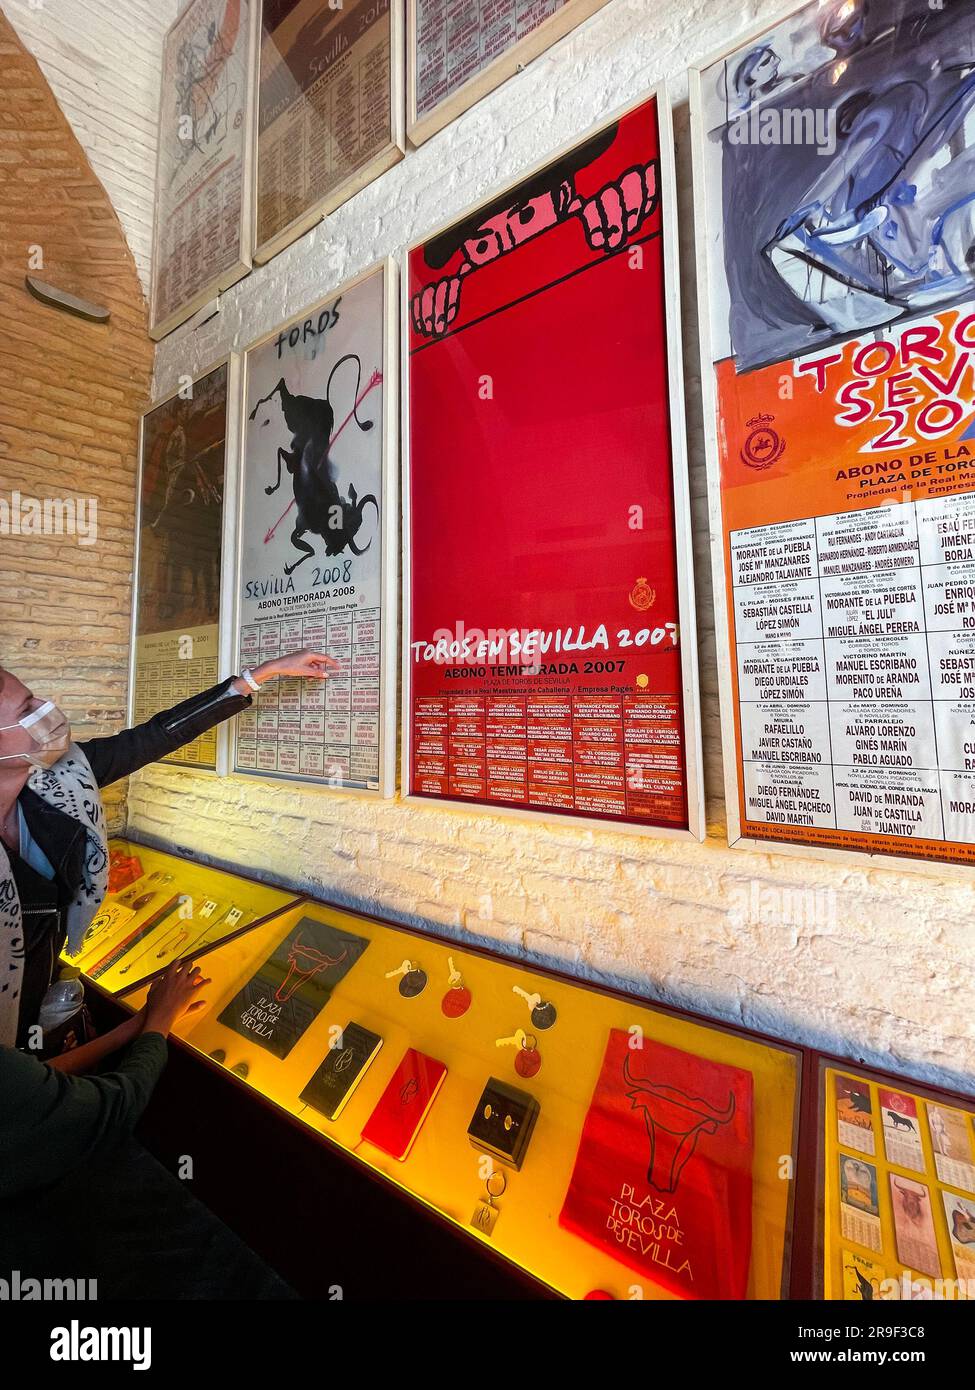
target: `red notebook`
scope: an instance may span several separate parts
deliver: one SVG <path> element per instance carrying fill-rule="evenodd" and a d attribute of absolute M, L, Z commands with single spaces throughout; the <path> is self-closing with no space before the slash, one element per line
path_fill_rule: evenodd
<path fill-rule="evenodd" d="M 752 1228 L 753 1080 L 750 1072 L 645 1039 L 643 1048 L 631 1050 L 629 1033 L 612 1029 L 598 1081 L 584 1125 L 574 1169 L 560 1217 L 561 1226 L 672 1291 L 689 1298 L 742 1300 L 747 1294 Z"/>
<path fill-rule="evenodd" d="M 363 1129 L 361 1137 L 400 1161 L 406 1158 L 446 1076 L 448 1070 L 444 1064 L 413 1049 L 408 1049 Z"/>

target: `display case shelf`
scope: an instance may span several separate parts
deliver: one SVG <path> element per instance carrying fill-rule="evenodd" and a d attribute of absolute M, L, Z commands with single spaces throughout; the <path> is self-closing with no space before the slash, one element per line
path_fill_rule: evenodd
<path fill-rule="evenodd" d="M 851 1268 L 872 1280 L 903 1278 L 905 1250 L 892 1203 L 901 1196 L 891 1177 L 930 1189 L 939 1276 L 963 1281 L 969 1237 L 975 1234 L 975 1172 L 959 1148 L 974 1144 L 972 1099 L 858 1065 L 469 944 L 295 894 L 127 841 L 112 845 L 138 857 L 143 880 L 158 874 L 159 892 L 241 902 L 249 918 L 223 939 L 203 939 L 191 953 L 208 978 L 206 1008 L 184 1018 L 174 1030 L 182 1087 L 197 1088 L 197 1108 L 214 1098 L 272 1153 L 301 1139 L 301 1190 L 321 1182 L 323 1199 L 336 1183 L 356 1186 L 357 1200 L 386 1210 L 401 1197 L 410 1221 L 432 1220 L 470 1255 L 507 1267 L 513 1286 L 575 1299 L 866 1297 Z M 887 1153 L 886 1092 L 899 1093 L 916 1107 L 923 1167 L 909 1173 L 900 1150 Z M 843 1160 L 876 1168 L 880 1251 L 871 1252 L 868 1209 L 853 1231 Z M 109 971 L 93 982 L 127 1010 L 143 1006 L 151 980 L 121 981 Z M 837 1085 L 852 1102 L 841 1129 Z M 931 1127 L 932 1106 L 945 1111 L 944 1129 Z M 963 1283 L 943 1296 L 965 1297 Z"/>

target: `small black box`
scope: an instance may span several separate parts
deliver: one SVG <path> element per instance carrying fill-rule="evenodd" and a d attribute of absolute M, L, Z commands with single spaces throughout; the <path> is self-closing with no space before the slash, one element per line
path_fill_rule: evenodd
<path fill-rule="evenodd" d="M 538 1101 L 530 1095 L 492 1077 L 487 1082 L 467 1131 L 471 1143 L 475 1148 L 496 1158 L 504 1165 L 520 1171 L 540 1109 Z"/>

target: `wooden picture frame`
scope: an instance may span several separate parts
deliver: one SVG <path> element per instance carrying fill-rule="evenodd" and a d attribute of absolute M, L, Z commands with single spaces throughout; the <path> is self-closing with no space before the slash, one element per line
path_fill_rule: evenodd
<path fill-rule="evenodd" d="M 270 151 L 262 156 L 262 143 L 264 56 L 269 44 L 264 27 L 264 20 L 270 0 L 261 0 L 262 17 L 257 43 L 257 88 L 254 102 L 256 127 L 253 182 L 252 231 L 255 264 L 266 263 L 402 159 L 405 148 L 403 104 L 403 64 L 404 0 L 351 0 L 351 15 L 346 20 L 341 10 L 330 9 L 326 0 L 297 0 L 297 8 L 308 11 L 307 26 L 316 14 L 325 17 L 334 28 L 342 31 L 338 39 L 332 38 L 333 49 L 321 61 L 339 61 L 354 44 L 366 40 L 358 37 L 343 43 L 354 30 L 353 22 L 360 8 L 386 11 L 389 30 L 389 140 L 373 150 L 365 161 L 289 217 L 274 219 L 274 225 L 262 225 L 262 159 L 270 159 Z M 278 151 L 295 140 L 293 129 L 279 138 Z M 298 107 L 298 100 L 281 107 L 286 117 Z"/>
<path fill-rule="evenodd" d="M 250 271 L 252 263 L 252 189 L 257 28 L 260 0 L 192 0 L 166 33 L 163 43 L 163 69 L 158 131 L 150 297 L 150 337 L 159 341 Z M 228 219 L 236 231 L 236 252 L 222 257 L 209 274 L 196 273 L 181 294 L 175 289 L 167 295 L 162 279 L 168 263 L 164 255 L 166 237 L 177 216 L 191 217 L 194 200 L 201 202 L 196 214 L 199 223 L 208 216 L 203 201 L 207 189 L 221 188 L 225 197 L 238 203 L 238 215 Z M 174 151 L 188 146 L 197 151 L 197 170 L 178 189 L 179 201 L 170 209 L 163 188 Z M 187 122 L 187 131 L 177 130 L 173 142 L 164 140 L 167 110 L 173 96 L 171 82 L 176 84 L 176 101 L 187 108 L 176 124 Z M 214 14 L 223 16 L 215 38 L 205 32 Z M 198 248 L 212 234 L 197 227 Z M 166 183 L 167 192 L 177 174 L 173 172 Z M 185 259 L 190 263 L 193 251 L 187 249 Z M 229 54 L 220 46 L 230 44 Z"/>
<path fill-rule="evenodd" d="M 142 531 L 146 505 L 148 420 L 159 411 L 185 397 L 182 387 L 153 403 L 140 418 L 132 601 L 127 708 L 128 727 L 217 683 L 232 668 L 233 654 L 234 552 L 235 548 L 239 443 L 240 358 L 232 352 L 216 360 L 193 378 L 193 388 L 222 370 L 225 374 L 223 467 L 220 523 L 209 531 L 219 537 L 219 552 L 216 557 L 219 591 L 214 617 L 205 625 L 185 623 L 160 634 L 140 633 L 140 619 L 146 583 L 141 570 L 147 553 Z M 171 463 L 171 479 L 162 490 L 163 513 L 169 505 L 191 510 L 196 505 L 210 505 L 206 493 L 212 482 L 194 460 L 187 458 L 181 441 Z M 228 726 L 223 723 L 202 738 L 213 740 L 213 759 L 187 758 L 185 750 L 164 760 L 167 764 L 204 773 L 225 775 L 229 768 Z M 139 705 L 139 671 L 146 663 L 140 658 L 139 642 L 157 646 L 162 669 L 174 662 L 167 695 L 161 693 L 167 678 L 163 675 L 157 700 Z M 183 560 L 184 571 L 191 567 L 195 576 L 193 584 L 206 584 L 201 577 L 205 559 L 198 534 L 193 536 Z M 181 659 L 187 662 L 186 685 L 181 691 L 176 676 Z M 207 651 L 203 657 L 195 655 L 196 641 L 201 638 Z M 212 632 L 193 632 L 199 627 L 210 627 Z M 151 644 L 154 635 L 165 640 Z M 198 748 L 199 739 L 188 747 Z"/>
<path fill-rule="evenodd" d="M 412 145 L 418 146 L 442 129 L 567 34 L 606 5 L 607 0 L 560 0 L 559 8 L 538 24 L 535 28 L 514 41 L 467 79 L 461 82 L 423 113 L 418 112 L 418 9 L 423 0 L 415 0 L 407 8 L 407 134 Z M 445 12 L 444 25 L 446 29 L 447 0 L 438 0 Z M 445 38 L 445 55 L 449 47 Z"/>

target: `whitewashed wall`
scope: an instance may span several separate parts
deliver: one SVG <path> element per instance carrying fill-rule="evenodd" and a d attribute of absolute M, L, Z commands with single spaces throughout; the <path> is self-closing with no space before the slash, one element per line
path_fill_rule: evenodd
<path fill-rule="evenodd" d="M 0 7 L 38 63 L 115 208 L 132 251 L 144 290 L 148 295 L 162 38 L 179 11 L 179 0 L 0 0 Z"/>
<path fill-rule="evenodd" d="M 609 7 L 340 210 L 322 226 L 224 296 L 221 315 L 197 332 L 179 330 L 158 347 L 157 386 L 161 393 L 229 348 L 239 348 L 386 253 L 395 253 L 660 79 L 673 80 L 683 232 L 685 348 L 710 830 L 706 844 L 694 846 L 577 829 L 567 822 L 537 828 L 492 817 L 231 778 L 222 781 L 154 766 L 134 781 L 130 793 L 130 826 L 145 835 L 446 934 L 495 943 L 507 952 L 562 963 L 588 977 L 625 982 L 659 998 L 975 1091 L 972 941 L 975 882 L 727 850 L 724 827 L 693 276 L 693 232 L 685 68 L 757 20 L 780 12 L 776 0 L 611 0 Z"/>

